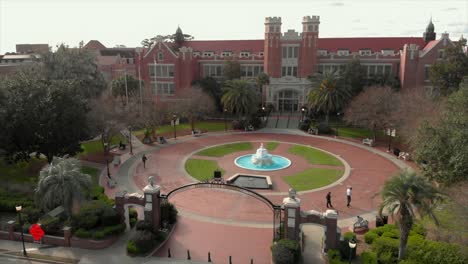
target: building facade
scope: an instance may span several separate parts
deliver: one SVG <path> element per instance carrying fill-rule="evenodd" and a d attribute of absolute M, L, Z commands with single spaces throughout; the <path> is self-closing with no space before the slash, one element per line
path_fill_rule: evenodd
<path fill-rule="evenodd" d="M 307 93 L 313 88 L 307 78 L 311 74 L 333 70 L 344 70 L 351 60 L 358 59 L 369 77 L 378 76 L 391 76 L 399 79 L 403 90 L 418 86 L 429 86 L 428 70 L 430 66 L 444 57 L 444 49 L 453 45 L 447 33 L 443 33 L 438 40 L 431 20 L 422 37 L 328 38 L 320 38 L 320 16 L 307 16 L 302 18 L 302 29 L 300 33 L 293 30 L 282 31 L 282 22 L 280 17 L 266 17 L 264 38 L 255 40 L 239 40 L 185 41 L 180 45 L 162 40 L 155 40 L 149 48 L 138 48 L 123 56 L 121 52 L 111 52 L 115 49 L 88 43 L 85 47 L 99 50 L 98 63 L 103 71 L 109 73 L 109 78 L 115 78 L 113 71 L 126 71 L 144 80 L 146 92 L 152 95 L 160 103 L 170 103 L 183 99 L 187 91 L 191 89 L 192 83 L 205 77 L 212 77 L 221 81 L 226 60 L 237 60 L 241 66 L 241 77 L 247 79 L 255 79 L 262 71 L 270 77 L 270 82 L 264 90 L 263 101 L 280 111 L 298 111 L 302 106 L 307 105 Z M 104 53 L 112 53 L 114 60 L 104 63 Z"/>

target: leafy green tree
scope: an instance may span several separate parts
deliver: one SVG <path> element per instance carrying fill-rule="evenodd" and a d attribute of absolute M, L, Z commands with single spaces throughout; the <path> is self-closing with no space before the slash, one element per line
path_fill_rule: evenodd
<path fill-rule="evenodd" d="M 432 180 L 449 185 L 455 183 L 466 181 L 468 178 L 468 148 L 468 80 L 465 80 L 460 86 L 458 91 L 450 95 L 439 120 L 433 123 L 425 122 L 419 129 L 416 143 L 415 152 L 416 160 L 422 164 L 422 174 Z"/>
<path fill-rule="evenodd" d="M 430 68 L 429 77 L 433 85 L 437 92 L 443 95 L 447 95 L 457 90 L 464 77 L 468 75 L 468 56 L 463 50 L 462 43 L 458 43 L 453 47 L 445 49 L 445 55 L 444 60 L 436 63 Z"/>
<path fill-rule="evenodd" d="M 98 96 L 107 86 L 103 76 L 99 70 L 96 63 L 94 54 L 90 51 L 86 49 L 69 48 L 63 44 L 58 46 L 56 52 L 45 53 L 36 66 L 40 69 L 42 78 L 48 81 L 59 80 L 73 80 L 75 83 L 75 92 L 87 98 Z"/>
<path fill-rule="evenodd" d="M 240 63 L 236 60 L 226 60 L 224 66 L 224 76 L 226 80 L 230 80 L 239 79 L 241 78 L 241 68 Z"/>
<path fill-rule="evenodd" d="M 232 80 L 224 82 L 223 93 L 221 101 L 225 109 L 231 113 L 236 114 L 240 116 L 244 116 L 250 114 L 254 112 L 257 104 L 257 99 L 255 91 L 250 82 L 243 80 Z"/>
<path fill-rule="evenodd" d="M 256 84 L 259 91 L 259 92 L 261 99 L 261 104 L 263 108 L 263 94 L 264 86 L 269 84 L 269 77 L 268 75 L 264 73 L 260 73 L 256 78 Z"/>
<path fill-rule="evenodd" d="M 381 192 L 382 200 L 380 207 L 380 215 L 385 208 L 391 214 L 396 217 L 400 231 L 400 240 L 398 256 L 399 259 L 404 259 L 406 255 L 406 248 L 410 231 L 417 216 L 430 216 L 437 223 L 434 213 L 434 209 L 437 202 L 442 200 L 442 194 L 422 177 L 418 176 L 415 172 L 403 171 L 394 177 L 386 181 Z"/>
<path fill-rule="evenodd" d="M 317 77 L 319 78 L 319 86 L 314 88 L 310 91 L 308 96 L 309 104 L 313 106 L 317 111 L 321 111 L 325 112 L 326 116 L 326 124 L 329 120 L 329 116 L 330 112 L 337 111 L 341 111 L 351 98 L 351 94 L 349 86 L 345 83 L 343 79 L 340 75 L 338 71 L 327 71 Z M 317 81 L 315 76 L 309 76 L 308 78 L 313 84 Z"/>
<path fill-rule="evenodd" d="M 3 149 L 8 160 L 17 161 L 21 160 L 28 161 L 31 153 L 44 154 L 50 163 L 54 156 L 73 155 L 81 151 L 80 143 L 87 135 L 86 117 L 87 107 L 85 101 L 79 94 L 75 93 L 77 82 L 69 80 L 55 80 L 47 81 L 39 78 L 35 70 L 21 72 L 4 82 L 4 102 L 0 111 L 0 121 L 4 126 L 0 133 L 0 149 Z"/>
<path fill-rule="evenodd" d="M 37 187 L 35 191 L 36 201 L 41 209 L 47 212 L 59 206 L 63 206 L 66 213 L 70 216 L 72 212 L 76 211 L 80 202 L 86 198 L 86 194 L 90 192 L 92 185 L 91 176 L 82 173 L 80 163 L 78 160 L 72 158 L 66 159 L 55 157 L 52 162 L 48 167 L 41 170 Z"/>
<path fill-rule="evenodd" d="M 343 78 L 344 78 L 346 83 L 350 86 L 351 94 L 355 95 L 359 94 L 362 90 L 365 84 L 367 75 L 365 71 L 365 69 L 360 63 L 359 59 L 353 59 L 346 65 L 346 69 L 343 74 Z"/>
<path fill-rule="evenodd" d="M 139 93 L 140 81 L 142 82 L 141 86 L 144 87 L 143 81 L 137 79 L 131 75 L 125 74 L 127 75 L 120 76 L 116 79 L 111 82 L 112 91 L 112 95 L 121 99 L 122 104 L 125 105 L 126 103 L 127 96 L 130 97 L 137 96 Z"/>

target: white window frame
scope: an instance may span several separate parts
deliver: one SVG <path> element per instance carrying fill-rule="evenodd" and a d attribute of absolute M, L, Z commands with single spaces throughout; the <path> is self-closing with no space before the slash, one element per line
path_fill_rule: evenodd
<path fill-rule="evenodd" d="M 241 67 L 241 77 L 246 78 L 254 78 L 258 76 L 259 74 L 264 72 L 264 66 L 261 64 L 242 64 Z"/>
<path fill-rule="evenodd" d="M 222 64 L 202 64 L 203 68 L 203 76 L 206 77 L 220 78 L 224 77 L 224 65 Z M 218 68 L 220 68 L 220 71 L 218 75 L 218 72 Z"/>
<path fill-rule="evenodd" d="M 169 82 L 165 81 L 155 81 L 157 82 L 152 81 L 152 91 L 153 95 L 168 96 L 174 96 L 175 94 L 175 83 L 170 81 Z"/>
<path fill-rule="evenodd" d="M 390 49 L 383 49 L 381 52 L 383 56 L 394 56 L 395 54 L 394 50 Z"/>
<path fill-rule="evenodd" d="M 369 49 L 361 49 L 363 50 L 359 50 L 359 55 L 362 56 L 368 56 L 372 54 L 372 51 Z"/>
<path fill-rule="evenodd" d="M 430 81 L 430 67 L 432 67 L 432 65 L 431 64 L 427 64 L 425 65 L 424 66 L 424 71 L 425 69 L 424 74 L 425 74 L 424 77 L 424 81 Z"/>
<path fill-rule="evenodd" d="M 248 51 L 241 51 L 239 56 L 241 57 L 239 58 L 248 58 L 250 56 L 250 52 Z"/>
<path fill-rule="evenodd" d="M 349 56 L 350 52 L 349 54 L 349 50 L 338 50 L 337 53 L 338 56 Z"/>
<path fill-rule="evenodd" d="M 174 78 L 175 74 L 175 69 L 174 64 L 161 64 L 157 63 L 156 66 L 156 76 L 153 74 L 155 74 L 154 69 L 155 64 L 149 64 L 149 74 L 151 78 Z M 172 76 L 170 73 L 172 72 Z"/>
<path fill-rule="evenodd" d="M 317 52 L 318 55 L 321 56 L 327 56 L 328 55 L 328 51 L 323 49 L 319 49 Z"/>
<path fill-rule="evenodd" d="M 288 59 L 298 59 L 299 57 L 299 46 L 297 45 L 282 45 L 281 54 L 281 56 L 283 60 Z"/>
<path fill-rule="evenodd" d="M 203 57 L 213 57 L 214 56 L 214 52 L 208 51 L 204 52 L 203 53 Z"/>
<path fill-rule="evenodd" d="M 221 57 L 231 57 L 232 56 L 232 52 L 230 51 L 225 51 L 221 53 Z"/>

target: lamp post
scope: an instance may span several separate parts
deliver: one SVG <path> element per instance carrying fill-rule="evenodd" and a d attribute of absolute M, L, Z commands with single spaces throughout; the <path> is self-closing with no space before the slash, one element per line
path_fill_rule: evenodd
<path fill-rule="evenodd" d="M 388 147 L 387 152 L 390 152 L 391 147 L 391 143 L 392 137 L 395 137 L 396 135 L 396 130 L 394 129 L 387 128 L 386 133 L 388 137 Z"/>
<path fill-rule="evenodd" d="M 301 109 L 301 122 L 305 121 L 304 120 L 304 117 L 306 109 L 307 108 L 303 107 Z"/>
<path fill-rule="evenodd" d="M 174 138 L 176 141 L 176 125 L 177 115 L 173 114 L 172 122 L 173 124 Z"/>
<path fill-rule="evenodd" d="M 140 114 L 141 116 L 143 111 L 142 100 L 143 102 L 142 95 L 141 76 L 141 58 L 142 48 L 138 47 L 136 50 L 139 56 L 138 65 L 138 74 L 139 84 L 140 102 Z"/>
<path fill-rule="evenodd" d="M 352 258 L 352 254 L 353 250 L 357 245 L 357 243 L 354 238 L 352 239 L 348 242 L 348 244 L 350 249 L 349 256 L 349 263 L 351 264 Z"/>
<path fill-rule="evenodd" d="M 266 109 L 263 105 L 261 108 L 262 112 L 263 121 L 266 121 L 267 120 L 266 115 Z"/>
<path fill-rule="evenodd" d="M 108 153 L 108 144 L 106 141 L 104 144 L 104 150 L 106 159 L 107 173 L 107 177 L 110 179 L 111 178 L 109 166 Z"/>
<path fill-rule="evenodd" d="M 128 138 L 129 136 L 130 153 L 132 156 L 133 154 L 132 139 L 132 128 L 130 125 L 128 128 L 129 133 Z"/>
<path fill-rule="evenodd" d="M 23 221 L 21 215 L 22 206 L 21 205 L 17 205 L 16 208 L 16 210 L 18 214 L 20 226 L 21 232 L 21 237 L 23 249 L 23 255 L 27 257 L 27 253 L 25 247 L 24 239 L 23 228 Z"/>
<path fill-rule="evenodd" d="M 338 124 L 339 118 L 341 113 L 339 111 L 337 114 L 337 122 L 336 133 L 336 137 L 338 137 L 339 133 L 339 122 Z"/>
<path fill-rule="evenodd" d="M 227 108 L 224 108 L 223 114 L 224 112 L 224 118 L 225 132 L 227 132 L 227 116 L 226 118 L 227 112 Z"/>

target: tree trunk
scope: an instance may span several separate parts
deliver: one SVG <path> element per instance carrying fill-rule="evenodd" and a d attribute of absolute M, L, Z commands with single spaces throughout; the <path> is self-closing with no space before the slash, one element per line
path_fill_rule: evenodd
<path fill-rule="evenodd" d="M 373 134 L 373 140 L 375 144 L 376 141 L 376 127 L 374 123 L 372 130 Z"/>
<path fill-rule="evenodd" d="M 329 112 L 327 109 L 325 121 L 328 126 L 329 123 Z"/>
<path fill-rule="evenodd" d="M 49 153 L 46 154 L 48 164 L 52 164 L 51 163 L 53 160 L 53 155 Z"/>
<path fill-rule="evenodd" d="M 406 255 L 406 250 L 409 233 L 409 230 L 403 223 L 400 227 L 400 241 L 399 246 L 398 259 L 404 259 Z"/>

